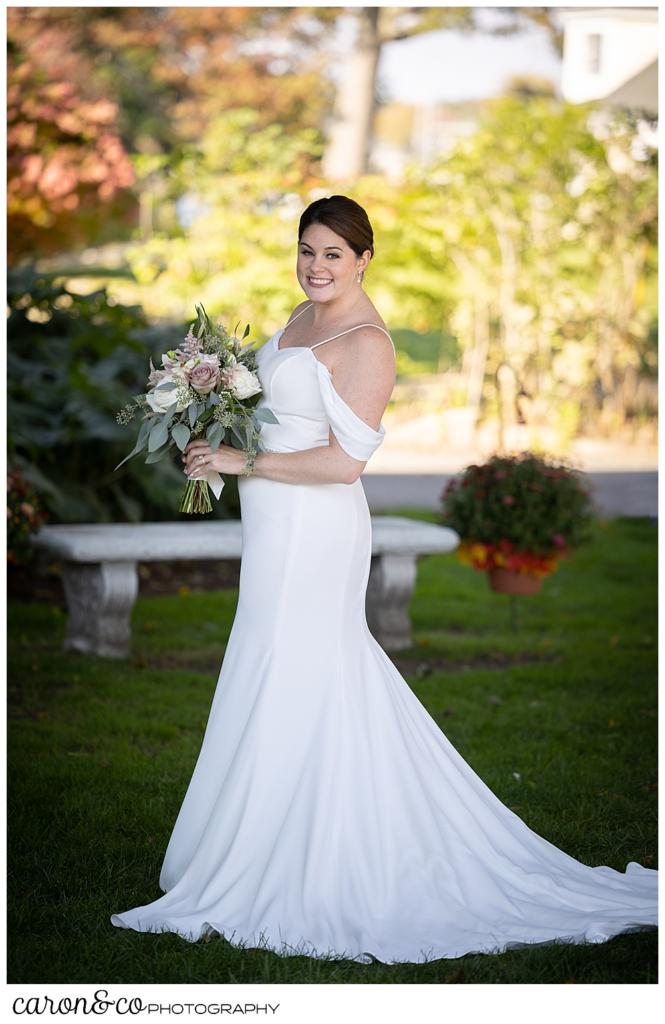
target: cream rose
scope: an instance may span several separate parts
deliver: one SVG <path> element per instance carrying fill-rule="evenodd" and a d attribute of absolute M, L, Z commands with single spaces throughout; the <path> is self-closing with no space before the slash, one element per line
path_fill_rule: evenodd
<path fill-rule="evenodd" d="M 169 374 L 159 382 L 176 384 L 176 388 L 159 388 L 149 391 L 146 395 L 146 399 L 153 412 L 164 413 L 177 401 L 176 412 L 182 412 L 193 400 L 186 385 L 185 379 L 180 375 Z"/>
<path fill-rule="evenodd" d="M 260 383 L 256 375 L 249 370 L 244 364 L 237 363 L 236 365 L 223 371 L 222 376 L 225 385 L 229 388 L 236 398 L 241 400 L 249 397 L 262 391 Z"/>

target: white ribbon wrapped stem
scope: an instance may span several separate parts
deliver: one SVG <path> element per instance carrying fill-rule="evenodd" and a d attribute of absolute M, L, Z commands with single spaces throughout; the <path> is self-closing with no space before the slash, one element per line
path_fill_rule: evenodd
<path fill-rule="evenodd" d="M 217 471 L 211 470 L 204 475 L 196 476 L 188 476 L 188 480 L 206 480 L 216 499 L 219 500 L 224 486 L 224 482 L 221 476 Z"/>

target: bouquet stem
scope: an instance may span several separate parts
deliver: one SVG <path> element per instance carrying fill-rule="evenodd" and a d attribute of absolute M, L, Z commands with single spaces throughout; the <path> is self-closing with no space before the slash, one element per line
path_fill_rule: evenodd
<path fill-rule="evenodd" d="M 210 500 L 208 483 L 205 479 L 188 480 L 178 511 L 190 514 L 206 514 L 212 511 L 212 505 Z"/>

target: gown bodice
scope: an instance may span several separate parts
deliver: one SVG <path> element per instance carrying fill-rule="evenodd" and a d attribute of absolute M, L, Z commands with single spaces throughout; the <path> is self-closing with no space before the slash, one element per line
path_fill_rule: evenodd
<path fill-rule="evenodd" d="M 376 431 L 360 417 L 340 396 L 333 385 L 331 372 L 309 347 L 290 347 L 279 349 L 279 340 L 285 328 L 278 330 L 257 352 L 257 372 L 263 391 L 256 408 L 266 406 L 274 413 L 279 423 L 262 423 L 261 444 L 264 450 L 279 452 L 293 451 L 328 445 L 330 428 L 340 445 L 351 457 L 366 462 L 384 439 L 385 429 L 382 423 Z"/>

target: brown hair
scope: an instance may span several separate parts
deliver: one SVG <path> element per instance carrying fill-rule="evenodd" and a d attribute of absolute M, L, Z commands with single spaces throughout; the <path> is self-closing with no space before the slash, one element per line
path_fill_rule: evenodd
<path fill-rule="evenodd" d="M 298 241 L 300 241 L 305 230 L 313 223 L 321 223 L 342 237 L 359 257 L 367 250 L 374 256 L 373 231 L 367 213 L 360 205 L 350 198 L 342 195 L 334 195 L 319 199 L 311 203 L 302 214 L 299 222 Z"/>

